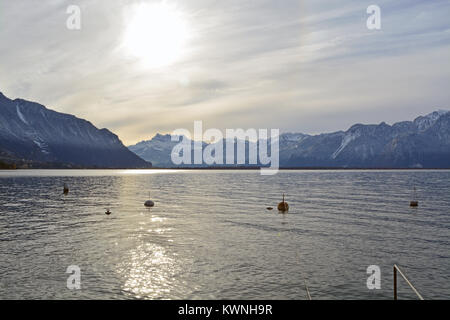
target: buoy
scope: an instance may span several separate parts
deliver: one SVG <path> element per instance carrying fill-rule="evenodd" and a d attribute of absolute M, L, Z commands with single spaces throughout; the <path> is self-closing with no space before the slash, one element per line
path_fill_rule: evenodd
<path fill-rule="evenodd" d="M 112 213 L 108 208 L 107 211 L 104 213 L 107 215 L 111 215 Z"/>
<path fill-rule="evenodd" d="M 281 212 L 287 212 L 289 210 L 289 206 L 287 202 L 285 202 L 285 196 L 283 193 L 283 201 L 278 204 L 278 210 Z"/>
<path fill-rule="evenodd" d="M 65 184 L 67 183 L 64 183 L 63 192 L 64 195 L 67 195 L 69 193 L 69 189 L 67 185 Z"/>
<path fill-rule="evenodd" d="M 413 199 L 414 200 L 410 201 L 410 207 L 418 207 L 419 203 L 417 199 L 417 194 L 416 187 L 414 187 Z"/>
<path fill-rule="evenodd" d="M 155 203 L 151 200 L 147 200 L 144 204 L 145 207 L 154 207 Z M 150 197 L 150 192 L 149 194 L 149 199 Z"/>
<path fill-rule="evenodd" d="M 150 200 L 148 200 L 143 204 L 147 207 L 154 207 L 154 202 Z"/>
<path fill-rule="evenodd" d="M 273 208 L 272 207 L 268 207 L 265 209 L 269 210 L 273 210 Z"/>

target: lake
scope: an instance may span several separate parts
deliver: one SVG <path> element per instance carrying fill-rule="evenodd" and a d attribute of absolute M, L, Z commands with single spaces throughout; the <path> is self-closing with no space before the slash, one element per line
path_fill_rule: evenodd
<path fill-rule="evenodd" d="M 352 170 L 282 171 L 274 176 L 261 176 L 259 170 L 20 170 L 0 172 L 0 299 L 306 299 L 305 282 L 313 299 L 393 299 L 393 265 L 397 263 L 425 299 L 449 299 L 450 292 L 450 170 Z M 381 268 L 381 290 L 367 289 L 367 267 L 375 264 Z M 68 290 L 68 266 L 78 266 L 81 271 L 81 290 Z M 403 279 L 399 278 L 399 299 L 413 299 L 417 298 Z M 288 214 L 279 214 L 276 207 L 284 192 L 291 208 Z M 417 208 L 408 207 L 414 185 L 421 205 Z M 150 210 L 142 205 L 150 197 L 157 205 Z M 62 195 L 64 182 L 70 187 L 69 195 Z M 113 212 L 110 216 L 104 215 L 107 207 Z"/>

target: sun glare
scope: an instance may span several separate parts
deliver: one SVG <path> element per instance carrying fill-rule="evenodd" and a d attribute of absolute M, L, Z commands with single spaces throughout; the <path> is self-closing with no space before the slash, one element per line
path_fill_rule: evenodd
<path fill-rule="evenodd" d="M 139 59 L 146 65 L 150 67 L 161 67 L 169 65 L 175 62 L 182 56 L 188 36 L 188 30 L 186 22 L 181 12 L 177 8 L 162 2 L 157 4 L 141 4 L 134 9 L 126 29 L 124 41 L 124 46 L 129 54 Z"/>

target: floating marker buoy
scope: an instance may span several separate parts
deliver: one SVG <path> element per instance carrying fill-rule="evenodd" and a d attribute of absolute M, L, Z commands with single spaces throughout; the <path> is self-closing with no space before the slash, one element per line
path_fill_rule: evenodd
<path fill-rule="evenodd" d="M 69 189 L 67 185 L 65 184 L 67 183 L 64 183 L 63 192 L 64 195 L 67 195 L 69 193 Z"/>
<path fill-rule="evenodd" d="M 144 203 L 145 207 L 154 207 L 154 202 L 150 200 L 148 200 Z"/>
<path fill-rule="evenodd" d="M 111 215 L 112 213 L 108 208 L 107 211 L 104 213 L 107 215 Z"/>
<path fill-rule="evenodd" d="M 147 200 L 144 204 L 144 206 L 150 208 L 150 207 L 154 207 L 155 203 L 151 200 Z M 149 199 L 150 197 L 150 191 L 149 193 Z"/>
<path fill-rule="evenodd" d="M 410 207 L 418 207 L 419 203 L 417 199 L 417 194 L 416 187 L 414 187 L 413 199 L 414 200 L 410 201 Z"/>
<path fill-rule="evenodd" d="M 283 201 L 278 204 L 278 210 L 281 212 L 287 212 L 289 210 L 289 206 L 287 202 L 285 202 L 285 196 L 283 193 Z"/>
<path fill-rule="evenodd" d="M 274 210 L 272 209 L 274 208 L 270 207 L 265 208 L 270 211 L 270 210 Z"/>

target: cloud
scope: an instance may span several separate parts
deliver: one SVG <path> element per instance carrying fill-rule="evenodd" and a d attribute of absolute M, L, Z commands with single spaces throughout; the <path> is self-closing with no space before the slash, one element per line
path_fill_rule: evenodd
<path fill-rule="evenodd" d="M 378 32 L 366 29 L 366 9 L 372 1 L 303 1 L 295 0 L 212 1 L 208 0 L 170 1 L 182 11 L 192 31 L 186 51 L 175 64 L 159 69 L 146 68 L 140 61 L 128 57 L 121 46 L 132 6 L 142 1 L 113 0 L 109 2 L 48 0 L 38 6 L 31 0 L 5 2 L 0 13 L 0 41 L 4 44 L 0 49 L 0 90 L 10 97 L 20 97 L 40 102 L 58 111 L 67 112 L 89 120 L 99 127 L 107 127 L 119 135 L 128 144 L 150 137 L 157 132 L 165 133 L 181 127 L 191 128 L 194 120 L 203 120 L 208 127 L 227 128 L 279 128 L 284 131 L 318 132 L 345 129 L 355 122 L 392 122 L 412 118 L 438 108 L 448 108 L 450 75 L 450 31 L 447 13 L 450 8 L 448 1 L 378 1 L 382 14 L 382 28 Z M 66 7 L 73 3 L 82 8 L 82 30 L 72 32 L 66 28 Z"/>

